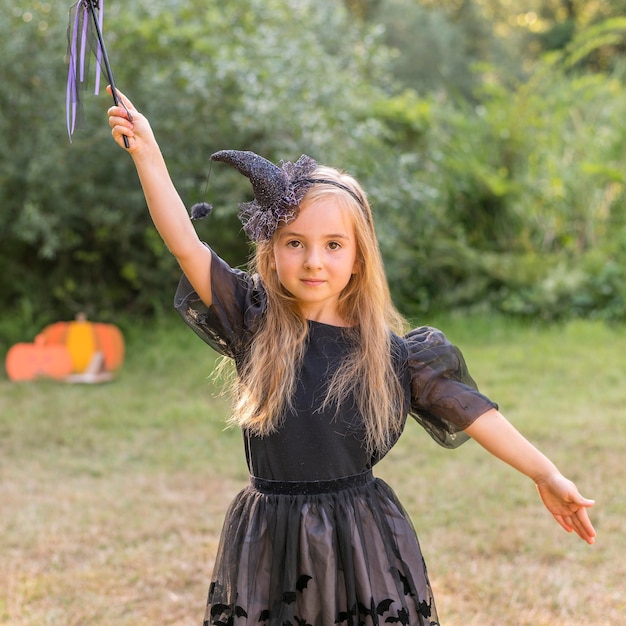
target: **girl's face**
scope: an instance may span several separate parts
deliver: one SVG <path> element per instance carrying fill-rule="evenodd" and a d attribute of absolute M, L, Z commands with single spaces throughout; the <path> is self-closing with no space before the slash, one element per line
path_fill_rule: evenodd
<path fill-rule="evenodd" d="M 272 267 L 276 272 L 280 282 L 298 302 L 302 313 L 308 319 L 334 325 L 344 325 L 344 320 L 340 319 L 337 310 L 339 296 L 357 269 L 357 249 L 354 225 L 351 217 L 336 201 L 331 195 L 311 203 L 302 203 L 297 219 L 278 230 L 274 241 Z"/>

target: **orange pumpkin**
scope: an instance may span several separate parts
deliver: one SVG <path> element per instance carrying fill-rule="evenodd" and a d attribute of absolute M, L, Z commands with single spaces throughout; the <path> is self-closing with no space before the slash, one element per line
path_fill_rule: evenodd
<path fill-rule="evenodd" d="M 45 377 L 56 379 L 63 379 L 71 374 L 73 365 L 68 349 L 62 345 L 48 345 L 42 336 L 38 335 L 33 343 L 18 343 L 11 347 L 7 354 L 5 364 L 8 377 L 13 381 L 30 381 L 38 378 Z"/>
<path fill-rule="evenodd" d="M 74 373 L 81 373 L 85 371 L 96 353 L 101 352 L 104 356 L 104 370 L 111 372 L 116 371 L 123 364 L 125 347 L 123 336 L 118 327 L 112 324 L 89 322 L 83 315 L 79 315 L 75 321 L 67 322 L 58 322 L 45 327 L 41 333 L 47 345 L 64 345 L 70 353 Z"/>

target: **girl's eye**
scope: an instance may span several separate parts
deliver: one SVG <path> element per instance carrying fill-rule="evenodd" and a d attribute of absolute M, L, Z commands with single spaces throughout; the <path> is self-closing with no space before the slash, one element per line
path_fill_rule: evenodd
<path fill-rule="evenodd" d="M 286 243 L 286 246 L 291 248 L 295 248 L 299 247 L 300 243 L 298 240 L 291 240 Z"/>
<path fill-rule="evenodd" d="M 335 241 L 331 241 L 330 243 L 329 241 L 328 247 L 332 250 L 337 250 L 341 248 L 341 244 L 340 243 Z"/>

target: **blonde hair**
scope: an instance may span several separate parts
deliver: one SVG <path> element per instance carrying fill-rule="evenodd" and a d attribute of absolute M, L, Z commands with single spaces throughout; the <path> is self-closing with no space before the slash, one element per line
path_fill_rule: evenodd
<path fill-rule="evenodd" d="M 314 183 L 303 198 L 300 206 L 310 206 L 330 195 L 351 217 L 354 225 L 357 251 L 357 270 L 339 297 L 338 313 L 355 334 L 355 349 L 347 355 L 330 382 L 324 404 L 339 407 L 351 393 L 364 420 L 367 450 L 386 450 L 400 429 L 403 400 L 402 391 L 392 363 L 391 331 L 402 333 L 405 329 L 405 321 L 392 304 L 373 224 L 372 213 L 365 194 L 356 180 L 342 171 L 319 165 L 311 177 L 329 182 Z M 249 269 L 259 274 L 267 293 L 267 310 L 261 327 L 254 338 L 249 355 L 235 384 L 236 402 L 232 422 L 260 436 L 276 431 L 286 410 L 290 408 L 297 382 L 297 373 L 304 354 L 307 325 L 294 298 L 282 285 L 272 267 L 274 236 L 270 241 L 258 243 Z M 347 186 L 359 200 L 346 191 L 336 186 L 332 182 Z"/>

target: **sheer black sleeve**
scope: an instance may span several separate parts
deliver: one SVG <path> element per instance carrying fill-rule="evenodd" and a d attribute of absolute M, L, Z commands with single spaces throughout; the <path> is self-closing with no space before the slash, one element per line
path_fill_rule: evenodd
<path fill-rule="evenodd" d="M 408 351 L 408 365 L 411 381 L 411 404 L 410 413 L 440 445 L 449 448 L 457 448 L 469 438 L 463 431 L 481 415 L 497 405 L 478 392 L 476 384 L 469 373 L 462 353 L 450 343 L 442 332 L 434 328 L 425 326 L 413 330 L 405 335 Z"/>
<path fill-rule="evenodd" d="M 232 268 L 212 251 L 211 277 L 213 303 L 209 308 L 204 304 L 184 274 L 181 278 L 174 299 L 174 306 L 183 319 L 196 334 L 219 353 L 239 361 L 257 329 L 262 315 L 266 307 L 265 291 L 257 276 L 252 276 L 241 270 Z"/>

